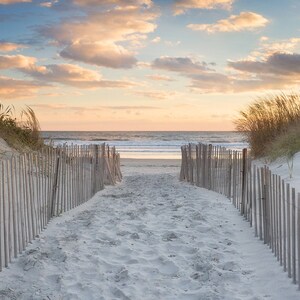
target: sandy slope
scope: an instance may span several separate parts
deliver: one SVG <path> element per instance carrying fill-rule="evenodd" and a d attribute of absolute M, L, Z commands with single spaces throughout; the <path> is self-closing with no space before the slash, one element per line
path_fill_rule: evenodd
<path fill-rule="evenodd" d="M 282 270 L 268 248 L 254 237 L 248 223 L 244 221 L 227 199 L 217 194 L 178 181 L 179 161 L 132 161 L 128 160 L 123 167 L 125 177 L 123 182 L 115 187 L 109 187 L 97 194 L 91 201 L 52 221 L 40 237 L 9 268 L 0 273 L 0 299 L 168 299 L 231 299 L 287 299 L 291 300 L 300 298 L 300 294 Z"/>
<path fill-rule="evenodd" d="M 13 149 L 1 138 L 0 139 L 0 160 L 3 159 L 9 158 L 13 155 L 18 153 L 17 151 Z"/>

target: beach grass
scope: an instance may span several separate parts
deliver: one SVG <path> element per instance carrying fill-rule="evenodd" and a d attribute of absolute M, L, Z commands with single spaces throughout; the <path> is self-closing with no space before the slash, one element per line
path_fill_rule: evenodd
<path fill-rule="evenodd" d="M 22 152 L 28 150 L 37 150 L 43 146 L 43 141 L 40 136 L 40 127 L 39 122 L 32 108 L 27 107 L 21 111 L 20 115 L 17 115 L 13 106 L 5 106 L 0 103 L 0 137 L 4 139 L 8 144 L 8 145 L 17 150 Z"/>
<path fill-rule="evenodd" d="M 286 94 L 282 93 L 277 95 L 269 95 L 259 98 L 251 104 L 250 104 L 246 110 L 240 112 L 240 116 L 235 121 L 236 129 L 239 131 L 244 133 L 251 149 L 252 155 L 257 158 L 258 157 L 269 156 L 272 152 L 272 156 L 281 154 L 288 155 L 300 151 L 299 144 L 294 145 L 294 138 L 299 139 L 300 131 L 300 95 L 295 93 L 291 94 Z M 285 147 L 282 146 L 284 142 Z"/>

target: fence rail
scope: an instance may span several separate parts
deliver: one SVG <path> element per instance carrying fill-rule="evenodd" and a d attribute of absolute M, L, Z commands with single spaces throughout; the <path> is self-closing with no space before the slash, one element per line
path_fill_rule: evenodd
<path fill-rule="evenodd" d="M 255 165 L 248 154 L 246 148 L 241 151 L 235 151 L 216 146 L 200 144 L 189 144 L 181 148 L 182 156 L 182 162 L 180 175 L 180 179 L 224 195 L 231 200 L 233 204 L 250 223 L 250 227 L 254 227 L 255 236 L 264 241 L 270 248 L 285 271 L 295 284 L 298 284 L 300 291 L 300 194 L 292 187 L 277 175 L 272 173 L 267 166 L 260 167 Z"/>
<path fill-rule="evenodd" d="M 122 179 L 120 168 L 120 157 L 114 147 L 103 145 L 75 146 L 52 148 L 48 147 L 38 152 L 29 153 L 14 157 L 0 162 L 0 271 L 22 252 L 26 247 L 45 227 L 52 218 L 77 206 L 89 200 L 95 193 L 104 188 L 105 184 L 114 184 Z"/>

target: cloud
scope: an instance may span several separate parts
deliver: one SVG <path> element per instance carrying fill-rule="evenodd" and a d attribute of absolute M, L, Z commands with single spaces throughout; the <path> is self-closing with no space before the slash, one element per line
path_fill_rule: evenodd
<path fill-rule="evenodd" d="M 223 92 L 221 93 L 229 92 L 233 92 L 234 89 L 232 85 L 232 79 L 229 77 L 227 75 L 215 72 L 210 72 L 212 73 L 193 74 L 188 77 L 192 80 L 190 86 L 192 89 L 196 89 L 201 90 L 202 93 L 216 93 Z"/>
<path fill-rule="evenodd" d="M 21 70 L 25 73 L 38 80 L 48 82 L 54 82 L 79 88 L 87 89 L 102 88 L 128 88 L 133 86 L 137 84 L 130 81 L 124 81 L 120 80 L 112 81 L 103 79 L 101 75 L 97 72 L 74 65 L 70 64 L 61 64 L 59 65 L 36 66 Z"/>
<path fill-rule="evenodd" d="M 0 5 L 6 5 L 18 3 L 31 2 L 33 1 L 31 0 L 0 0 Z"/>
<path fill-rule="evenodd" d="M 13 43 L 0 41 L 0 52 L 9 52 L 22 48 L 26 47 L 25 46 L 20 44 Z"/>
<path fill-rule="evenodd" d="M 254 61 L 258 59 L 266 59 L 272 55 L 276 53 L 285 53 L 292 54 L 299 50 L 300 38 L 296 38 L 294 37 L 289 39 L 277 40 L 272 40 L 269 38 L 265 37 L 261 37 L 260 40 L 260 47 L 257 49 L 251 52 L 252 53 L 248 56 L 247 60 L 251 60 Z"/>
<path fill-rule="evenodd" d="M 155 81 L 175 81 L 169 77 L 169 76 L 157 74 L 153 74 L 155 75 L 147 75 L 148 78 Z"/>
<path fill-rule="evenodd" d="M 181 41 L 165 41 L 165 45 L 169 47 L 175 47 L 181 44 Z"/>
<path fill-rule="evenodd" d="M 274 75 L 287 76 L 292 77 L 300 75 L 300 54 L 294 53 L 295 54 L 281 53 L 275 53 L 271 55 L 264 61 L 255 61 L 243 60 L 234 62 L 233 60 L 228 62 L 229 67 L 239 71 L 250 73 L 261 74 L 267 74 Z"/>
<path fill-rule="evenodd" d="M 51 1 L 43 2 L 39 4 L 41 7 L 45 7 L 50 8 L 54 6 L 55 4 L 59 3 L 59 0 L 55 0 Z"/>
<path fill-rule="evenodd" d="M 121 6 L 140 5 L 144 5 L 150 7 L 154 4 L 153 3 L 151 0 L 75 0 L 71 1 L 76 5 L 83 6 L 93 6 L 93 7 L 101 5 L 116 5 Z"/>
<path fill-rule="evenodd" d="M 191 59 L 192 58 L 186 57 L 174 57 L 164 56 L 154 60 L 152 64 L 152 68 L 165 70 L 175 72 L 193 74 L 193 73 L 197 73 L 209 70 L 208 66 L 206 63 L 202 62 L 196 62 Z"/>
<path fill-rule="evenodd" d="M 86 63 L 107 67 L 114 68 L 130 68 L 135 65 L 137 61 L 133 53 L 127 50 L 123 47 L 119 45 L 113 44 L 108 43 L 108 44 L 98 42 L 94 43 L 79 42 L 66 47 L 60 54 L 63 58 L 69 58 L 78 61 L 82 61 Z"/>
<path fill-rule="evenodd" d="M 28 68 L 35 64 L 36 62 L 36 58 L 32 57 L 29 57 L 21 55 L 0 55 L 0 71 L 1 69 L 22 68 Z"/>
<path fill-rule="evenodd" d="M 220 32 L 228 32 L 245 31 L 249 31 L 264 27 L 268 24 L 269 21 L 261 15 L 256 13 L 250 12 L 242 12 L 238 15 L 232 15 L 227 19 L 223 19 L 214 24 L 190 24 L 186 27 L 195 31 L 205 31 L 209 33 Z"/>
<path fill-rule="evenodd" d="M 87 15 L 83 17 L 79 17 L 74 21 L 66 21 L 54 26 L 43 27 L 39 30 L 42 35 L 55 41 L 63 49 L 60 53 L 62 57 L 95 65 L 113 68 L 130 68 L 136 65 L 137 62 L 135 49 L 141 47 L 141 43 L 146 39 L 148 33 L 153 32 L 157 26 L 153 23 L 158 16 L 158 13 L 151 9 L 147 9 L 137 6 L 117 6 L 104 11 L 89 10 Z M 110 3 L 116 3 L 119 1 L 107 1 Z"/>
<path fill-rule="evenodd" d="M 32 97 L 36 95 L 40 88 L 50 86 L 47 84 L 41 84 L 40 82 L 21 80 L 13 79 L 8 77 L 0 76 L 0 98 L 5 99 L 23 98 L 27 98 Z"/>
<path fill-rule="evenodd" d="M 294 88 L 300 83 L 299 79 L 295 77 L 292 81 L 288 77 L 263 75 L 259 76 L 250 76 L 246 78 L 237 74 L 231 75 L 216 73 L 209 74 L 205 74 L 197 76 L 190 77 L 192 80 L 190 86 L 191 89 L 202 93 L 233 93 L 256 92 L 270 90 L 280 90 L 288 88 Z"/>
<path fill-rule="evenodd" d="M 151 106 L 102 106 L 100 107 L 104 109 L 117 110 L 153 110 L 160 109 L 159 107 Z"/>
<path fill-rule="evenodd" d="M 47 82 L 54 82 L 79 88 L 93 89 L 94 88 L 128 88 L 137 85 L 137 84 L 131 81 L 119 80 L 112 81 L 103 79 L 101 74 L 95 71 L 80 67 L 80 66 L 72 64 L 57 64 L 42 66 L 38 66 L 36 63 L 36 58 L 19 55 L 0 55 L 0 69 L 16 69 L 40 81 Z"/>
<path fill-rule="evenodd" d="M 230 9 L 232 5 L 235 0 L 175 0 L 174 6 L 173 7 L 174 13 L 175 15 L 179 15 L 184 13 L 188 10 L 193 9 L 226 9 L 226 10 Z"/>
<path fill-rule="evenodd" d="M 159 107 L 151 106 L 95 106 L 91 107 L 83 106 L 72 106 L 64 104 L 31 104 L 30 107 L 34 107 L 38 109 L 46 109 L 47 111 L 51 110 L 58 111 L 67 111 L 65 110 L 76 112 L 97 112 L 107 110 L 115 111 L 132 110 L 156 110 L 160 109 Z"/>
<path fill-rule="evenodd" d="M 300 54 L 290 54 L 276 53 L 264 60 L 258 61 L 245 60 L 228 62 L 228 66 L 232 69 L 230 73 L 221 73 L 209 68 L 209 63 L 193 61 L 189 58 L 167 57 L 158 58 L 152 63 L 152 67 L 175 72 L 189 79 L 190 81 L 189 87 L 198 93 L 235 93 L 250 92 L 270 90 L 279 90 L 287 88 L 293 88 L 300 83 Z"/>
<path fill-rule="evenodd" d="M 158 43 L 162 40 L 161 39 L 160 37 L 156 37 L 150 41 L 153 43 Z"/>
<path fill-rule="evenodd" d="M 134 94 L 143 96 L 144 97 L 161 100 L 168 99 L 168 98 L 176 96 L 178 93 L 175 92 L 161 91 L 152 90 L 154 91 L 147 91 L 143 90 L 141 91 L 134 91 Z"/>

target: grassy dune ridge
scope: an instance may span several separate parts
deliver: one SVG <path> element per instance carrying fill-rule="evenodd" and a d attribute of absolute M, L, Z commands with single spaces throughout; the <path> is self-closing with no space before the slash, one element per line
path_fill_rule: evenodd
<path fill-rule="evenodd" d="M 23 109 L 19 115 L 17 115 L 13 106 L 9 106 L 5 107 L 4 105 L 0 103 L 0 137 L 7 142 L 8 145 L 17 150 L 21 152 L 29 150 L 36 150 L 43 146 L 43 142 L 40 136 L 40 127 L 39 122 L 34 112 L 30 107 L 26 107 L 26 109 Z"/>
<path fill-rule="evenodd" d="M 292 157 L 296 153 L 300 151 L 300 95 L 295 93 L 287 94 L 282 93 L 277 95 L 269 95 L 259 98 L 249 105 L 248 108 L 240 112 L 240 116 L 235 121 L 236 129 L 239 131 L 244 133 L 252 151 L 253 156 L 257 158 L 265 156 L 271 158 L 272 160 L 282 156 Z"/>

